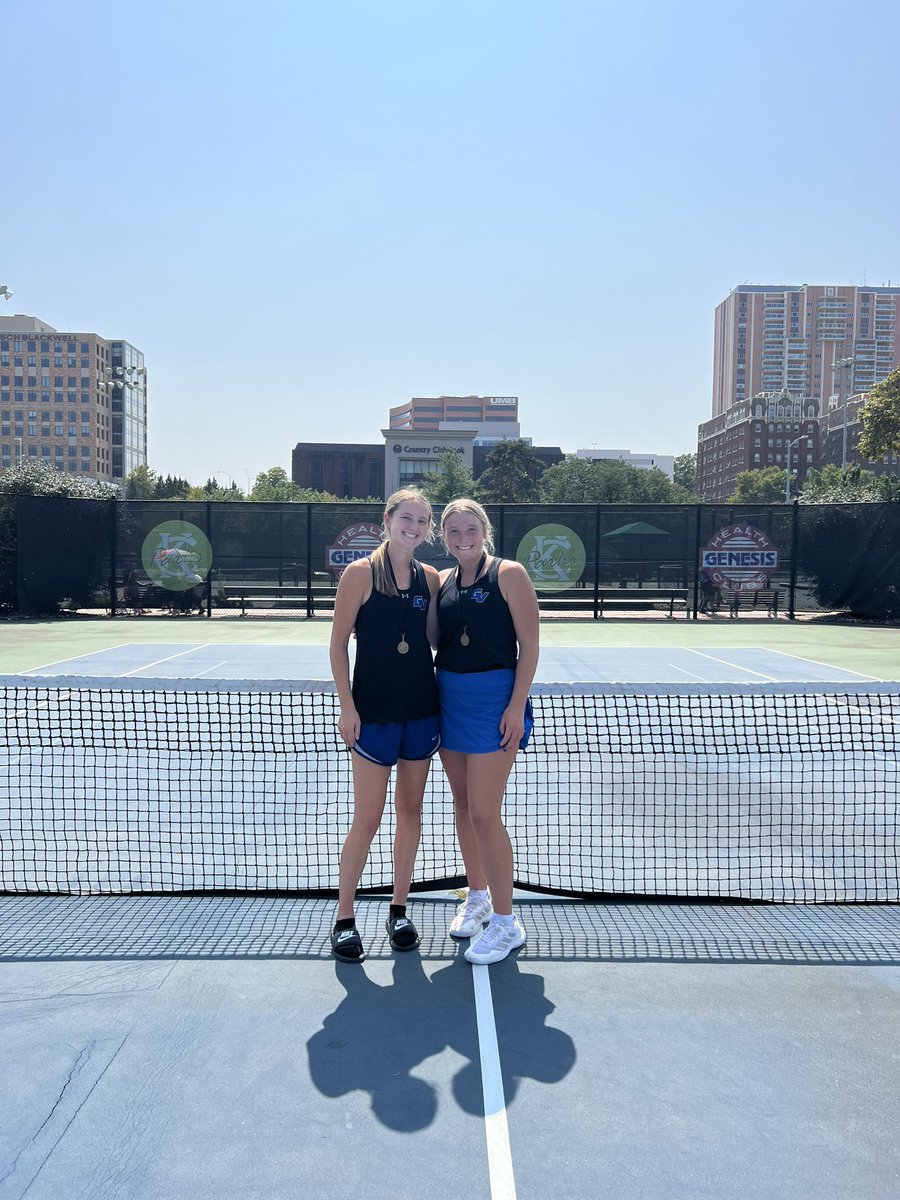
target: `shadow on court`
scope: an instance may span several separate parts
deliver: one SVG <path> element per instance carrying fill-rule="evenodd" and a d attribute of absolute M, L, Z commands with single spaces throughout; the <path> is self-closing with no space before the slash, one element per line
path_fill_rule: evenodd
<path fill-rule="evenodd" d="M 517 905 L 528 927 L 528 943 L 521 955 L 529 962 L 620 963 L 762 963 L 784 965 L 900 965 L 900 905 L 807 905 L 526 901 Z M 0 896 L 0 962 L 93 960 L 260 959 L 331 960 L 329 937 L 335 902 L 321 899 L 208 894 L 153 896 Z M 408 957 L 412 965 L 425 960 L 448 961 L 457 949 L 445 932 L 456 900 L 413 899 L 410 911 L 421 933 L 420 949 Z M 345 967 L 359 976 L 393 957 L 382 926 L 387 902 L 374 899 L 360 901 L 356 917 L 369 955 L 363 967 Z M 495 1005 L 504 994 L 506 975 L 492 967 Z M 348 988 L 366 989 L 363 979 L 346 981 Z M 425 1012 L 416 1001 L 412 1011 Z"/>
<path fill-rule="evenodd" d="M 478 1041 L 473 999 L 472 969 L 459 954 L 450 964 L 428 975 L 422 959 L 413 952 L 395 958 L 391 983 L 382 986 L 367 975 L 365 967 L 337 963 L 334 970 L 347 995 L 307 1043 L 310 1079 L 324 1096 L 333 1099 L 358 1091 L 371 1095 L 371 1111 L 380 1123 L 398 1132 L 416 1132 L 429 1126 L 438 1116 L 438 1093 L 433 1086 L 413 1073 L 426 1060 L 449 1049 L 465 1061 L 452 1080 L 452 1094 L 458 1106 L 470 1115 L 484 1116 L 484 1107 Z M 546 1084 L 559 1083 L 577 1060 L 574 1043 L 569 1035 L 544 1023 L 555 1007 L 546 997 L 543 977 L 520 972 L 515 960 L 508 960 L 490 970 L 505 1100 L 512 1104 L 522 1077 Z"/>

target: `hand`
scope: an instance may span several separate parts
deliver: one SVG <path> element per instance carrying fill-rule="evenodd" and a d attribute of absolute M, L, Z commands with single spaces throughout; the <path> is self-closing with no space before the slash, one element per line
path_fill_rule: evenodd
<path fill-rule="evenodd" d="M 361 725 L 359 715 L 354 707 L 347 710 L 342 709 L 338 723 L 339 734 L 344 743 L 351 749 L 356 743 L 359 736 Z"/>
<path fill-rule="evenodd" d="M 500 747 L 504 750 L 517 750 L 524 733 L 524 707 L 516 707 L 509 705 L 502 715 L 499 728 L 501 736 Z"/>

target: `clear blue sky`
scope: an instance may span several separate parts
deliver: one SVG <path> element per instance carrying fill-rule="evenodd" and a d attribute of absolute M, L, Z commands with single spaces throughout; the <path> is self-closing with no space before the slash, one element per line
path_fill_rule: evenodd
<path fill-rule="evenodd" d="M 848 8 L 832 1 L 754 4 L 500 0 L 176 0 L 3 0 L 3 110 L 5 118 L 0 277 L 16 294 L 5 310 L 33 314 L 55 326 L 127 339 L 145 352 L 150 373 L 150 466 L 200 482 L 213 473 L 241 484 L 274 464 L 287 467 L 297 440 L 377 441 L 390 407 L 418 394 L 517 394 L 524 435 L 569 451 L 591 444 L 676 454 L 696 448 L 696 425 L 710 415 L 712 323 L 715 305 L 738 283 L 900 283 L 897 47 L 900 21 L 894 0 Z"/>

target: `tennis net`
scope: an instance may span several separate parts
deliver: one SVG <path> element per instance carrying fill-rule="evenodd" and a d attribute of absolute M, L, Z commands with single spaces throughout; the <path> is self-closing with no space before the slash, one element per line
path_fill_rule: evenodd
<path fill-rule="evenodd" d="M 584 896 L 720 897 L 799 902 L 898 901 L 898 744 L 900 688 L 884 684 L 813 692 L 797 687 L 631 688 L 610 686 L 535 688 L 536 730 L 529 748 L 517 756 L 504 807 L 515 854 L 517 887 Z M 226 891 L 332 894 L 337 888 L 338 855 L 353 806 L 349 757 L 336 733 L 338 702 L 331 685 L 70 680 L 29 680 L 0 678 L 0 891 L 79 894 Z M 452 886 L 463 879 L 449 791 L 440 763 L 435 760 L 426 792 L 422 842 L 413 886 L 419 891 Z M 370 891 L 390 890 L 392 822 L 386 815 L 361 882 Z"/>

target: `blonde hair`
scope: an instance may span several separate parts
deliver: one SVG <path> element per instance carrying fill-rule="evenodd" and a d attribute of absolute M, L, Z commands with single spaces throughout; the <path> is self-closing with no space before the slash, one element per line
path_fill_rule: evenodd
<path fill-rule="evenodd" d="M 475 516 L 482 525 L 484 532 L 484 542 L 485 548 L 490 554 L 494 553 L 493 529 L 485 509 L 475 500 L 467 498 L 460 498 L 452 501 L 445 506 L 440 519 L 442 541 L 444 528 L 448 519 L 455 514 L 461 512 L 468 512 Z M 446 549 L 446 541 L 444 543 Z"/>
<path fill-rule="evenodd" d="M 396 491 L 386 501 L 384 515 L 385 520 L 382 529 L 382 542 L 369 557 L 373 576 L 373 588 L 382 593 L 395 596 L 399 594 L 386 560 L 389 541 L 387 521 L 403 502 L 415 502 L 424 505 L 428 514 L 428 529 L 424 539 L 430 544 L 435 538 L 434 516 L 431 504 L 425 495 L 415 488 L 404 488 Z"/>

